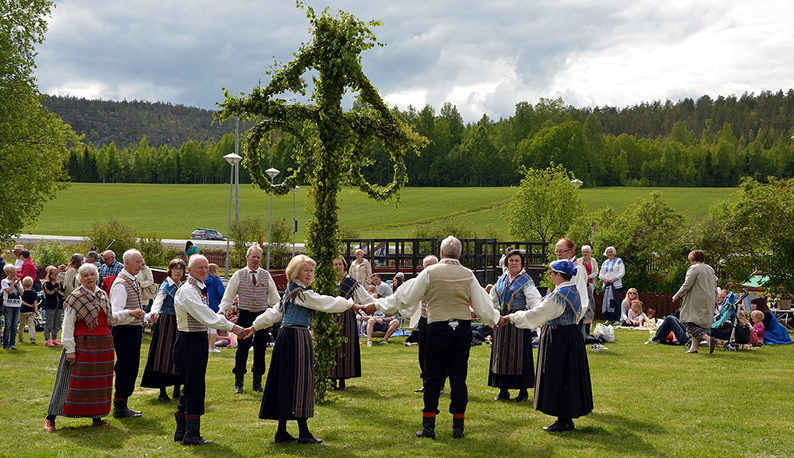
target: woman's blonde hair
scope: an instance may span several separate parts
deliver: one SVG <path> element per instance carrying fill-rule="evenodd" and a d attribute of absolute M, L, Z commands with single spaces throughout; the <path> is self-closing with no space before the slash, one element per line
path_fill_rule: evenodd
<path fill-rule="evenodd" d="M 214 263 L 210 263 L 208 267 L 209 267 L 209 273 L 214 276 L 218 277 L 219 276 L 218 273 L 219 267 L 218 265 Z"/>
<path fill-rule="evenodd" d="M 304 263 L 308 262 L 314 266 L 316 266 L 316 262 L 308 256 L 301 254 L 292 258 L 287 267 L 285 271 L 286 276 L 288 281 L 293 282 L 297 277 L 298 273 L 302 267 Z"/>

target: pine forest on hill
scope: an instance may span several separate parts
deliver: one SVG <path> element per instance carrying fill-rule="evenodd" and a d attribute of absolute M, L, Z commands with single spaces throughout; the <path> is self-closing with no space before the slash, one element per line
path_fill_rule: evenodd
<path fill-rule="evenodd" d="M 794 90 L 735 96 L 646 103 L 623 108 L 606 107 L 578 108 L 566 105 L 562 99 L 541 99 L 537 104 L 517 103 L 514 114 L 506 119 L 492 120 L 484 115 L 477 123 L 465 123 L 454 105 L 394 111 L 406 122 L 431 142 L 420 154 L 410 154 L 406 159 L 410 186 L 507 186 L 519 183 L 521 167 L 547 167 L 551 162 L 564 165 L 588 186 L 735 186 L 747 175 L 763 182 L 769 176 L 786 178 L 794 176 Z M 212 124 L 213 111 L 161 103 L 92 101 L 74 98 L 46 97 L 44 104 L 85 136 L 84 142 L 71 148 L 64 164 L 73 182 L 103 182 L 208 184 L 228 182 L 229 168 L 222 156 L 234 151 L 233 124 Z M 284 170 L 295 166 L 289 137 L 273 135 L 265 166 Z M 366 146 L 375 161 L 365 169 L 368 178 L 379 183 L 391 180 L 388 157 L 379 143 Z M 251 181 L 246 171 L 241 169 L 241 182 Z M 367 109 L 357 103 L 353 109 Z"/>

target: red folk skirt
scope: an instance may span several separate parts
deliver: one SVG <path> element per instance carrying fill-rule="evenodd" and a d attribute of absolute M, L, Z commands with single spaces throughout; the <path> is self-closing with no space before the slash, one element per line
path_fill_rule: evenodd
<path fill-rule="evenodd" d="M 68 386 L 63 406 L 62 415 L 69 417 L 101 417 L 107 415 L 110 411 L 112 396 L 113 381 L 114 347 L 111 333 L 104 312 L 100 311 L 96 326 L 90 333 L 82 319 L 75 324 L 75 335 L 77 362 L 70 367 Z"/>

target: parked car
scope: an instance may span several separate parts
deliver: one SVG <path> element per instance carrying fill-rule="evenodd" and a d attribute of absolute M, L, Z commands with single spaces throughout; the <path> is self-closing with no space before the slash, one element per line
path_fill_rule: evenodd
<path fill-rule="evenodd" d="M 221 240 L 223 241 L 228 240 L 219 231 L 212 229 L 206 229 L 200 228 L 196 229 L 191 233 L 190 238 L 194 240 Z"/>

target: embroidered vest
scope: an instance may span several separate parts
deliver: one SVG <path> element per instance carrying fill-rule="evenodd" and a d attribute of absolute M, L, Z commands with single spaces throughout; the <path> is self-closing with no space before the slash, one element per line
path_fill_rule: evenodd
<path fill-rule="evenodd" d="M 180 287 L 176 283 L 170 284 L 166 281 L 164 281 L 161 286 L 160 294 L 164 294 L 165 296 L 162 303 L 160 314 L 175 315 L 174 303 L 174 299 L 177 291 Z"/>
<path fill-rule="evenodd" d="M 208 292 L 206 288 L 201 288 L 198 281 L 191 276 L 188 276 L 187 282 L 192 287 L 196 289 L 200 296 L 204 305 L 209 308 Z M 188 332 L 206 332 L 207 328 L 204 324 L 197 320 L 187 312 L 187 322 Z"/>
<path fill-rule="evenodd" d="M 471 299 L 469 294 L 472 280 L 472 271 L 461 265 L 457 260 L 445 258 L 437 263 L 427 268 L 430 284 L 426 294 L 428 323 L 455 320 L 472 320 L 469 306 Z"/>
<path fill-rule="evenodd" d="M 548 325 L 573 325 L 577 324 L 577 318 L 581 308 L 581 303 L 576 285 L 559 287 L 551 293 L 556 301 L 563 304 L 564 311 L 560 316 L 547 322 Z"/>
<path fill-rule="evenodd" d="M 114 284 L 119 283 L 123 285 L 126 291 L 126 300 L 125 309 L 130 310 L 141 309 L 141 299 L 139 286 L 136 280 L 129 278 L 125 273 L 119 273 Z M 129 324 L 133 326 L 143 326 L 143 320 L 136 318 Z"/>
<path fill-rule="evenodd" d="M 282 324 L 286 326 L 309 327 L 311 320 L 311 310 L 295 303 L 295 299 L 307 289 L 293 282 L 289 283 L 282 299 L 283 305 L 282 309 L 283 315 L 282 320 Z"/>
<path fill-rule="evenodd" d="M 524 286 L 529 285 L 534 286 L 534 283 L 529 275 L 525 272 L 522 272 L 510 281 L 507 274 L 504 274 L 500 277 L 495 286 L 501 315 L 506 315 L 516 311 L 527 310 L 527 299 L 523 290 Z"/>
<path fill-rule="evenodd" d="M 257 313 L 262 312 L 268 307 L 268 291 L 270 275 L 266 270 L 260 268 L 253 276 L 247 267 L 237 272 L 239 276 L 238 291 L 238 307 L 239 309 Z M 254 285 L 253 277 L 256 280 Z"/>

